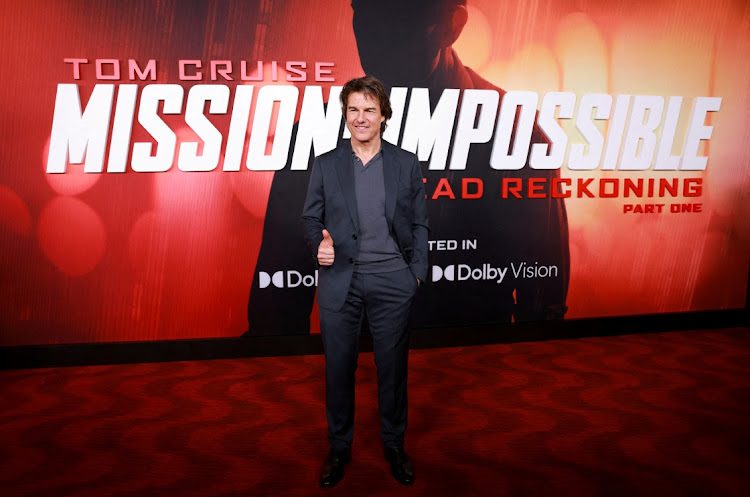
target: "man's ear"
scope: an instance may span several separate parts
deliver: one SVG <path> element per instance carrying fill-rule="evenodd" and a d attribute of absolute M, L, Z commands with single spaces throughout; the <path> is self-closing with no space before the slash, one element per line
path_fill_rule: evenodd
<path fill-rule="evenodd" d="M 433 46 L 436 46 L 440 49 L 451 46 L 459 37 L 468 19 L 468 12 L 465 5 L 453 5 L 449 11 L 442 14 L 435 24 L 430 26 L 427 30 L 427 36 L 432 42 Z"/>
<path fill-rule="evenodd" d="M 450 46 L 457 40 L 468 20 L 468 12 L 465 5 L 455 5 L 452 12 L 450 21 L 449 30 L 446 37 L 447 43 L 443 46 Z"/>

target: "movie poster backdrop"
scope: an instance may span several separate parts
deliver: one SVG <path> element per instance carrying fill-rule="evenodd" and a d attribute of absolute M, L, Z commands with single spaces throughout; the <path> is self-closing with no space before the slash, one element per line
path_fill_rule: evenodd
<path fill-rule="evenodd" d="M 317 333 L 316 265 L 297 225 L 313 161 L 348 138 L 337 97 L 344 82 L 368 72 L 384 80 L 395 111 L 383 138 L 417 154 L 422 166 L 431 229 L 429 274 L 415 301 L 414 325 L 421 328 L 744 308 L 750 251 L 750 11 L 745 1 L 631 1 L 565 0 L 497 2 L 491 0 L 383 1 L 355 0 L 31 1 L 7 3 L 1 8 L 0 96 L 0 346 Z"/>

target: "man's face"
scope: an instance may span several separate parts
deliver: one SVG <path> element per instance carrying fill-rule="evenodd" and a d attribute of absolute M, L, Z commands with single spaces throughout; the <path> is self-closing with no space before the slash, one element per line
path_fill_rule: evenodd
<path fill-rule="evenodd" d="M 366 93 L 354 92 L 348 96 L 347 108 L 345 109 L 347 126 L 352 136 L 352 143 L 368 144 L 380 136 L 381 123 L 385 121 L 385 117 L 382 115 L 379 102 Z"/>
<path fill-rule="evenodd" d="M 429 77 L 436 65 L 436 59 L 440 48 L 429 34 L 436 27 L 430 23 L 431 18 L 425 6 L 431 2 L 425 1 L 394 1 L 354 0 L 352 4 L 353 10 L 353 28 L 356 39 L 362 67 L 366 73 L 378 77 L 387 87 L 420 82 Z"/>

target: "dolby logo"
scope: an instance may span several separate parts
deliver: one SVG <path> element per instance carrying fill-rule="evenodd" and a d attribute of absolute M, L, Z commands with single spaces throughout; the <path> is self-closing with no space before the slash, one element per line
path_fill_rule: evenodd
<path fill-rule="evenodd" d="M 317 269 L 313 275 L 303 275 L 299 272 L 294 270 L 289 270 L 285 271 L 277 271 L 270 275 L 267 272 L 259 271 L 259 288 L 264 289 L 272 285 L 278 288 L 293 288 L 302 286 L 307 287 L 317 286 L 318 280 L 318 273 Z"/>
<path fill-rule="evenodd" d="M 473 268 L 466 264 L 450 265 L 443 268 L 436 265 L 432 265 L 432 282 L 437 282 L 444 279 L 451 282 L 458 281 L 477 280 L 495 280 L 498 284 L 502 282 L 507 272 L 507 267 L 503 268 L 493 267 L 490 263 L 485 263 L 478 267 Z"/>

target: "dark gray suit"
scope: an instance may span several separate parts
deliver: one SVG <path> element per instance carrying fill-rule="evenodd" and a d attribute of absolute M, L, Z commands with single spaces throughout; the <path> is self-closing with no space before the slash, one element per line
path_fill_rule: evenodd
<path fill-rule="evenodd" d="M 318 291 L 322 334 L 326 358 L 327 412 L 329 427 L 329 441 L 334 449 L 343 450 L 351 445 L 353 437 L 354 391 L 354 373 L 357 361 L 359 332 L 364 313 L 368 318 L 378 372 L 379 403 L 381 415 L 381 433 L 386 446 L 401 446 L 406 425 L 406 386 L 408 347 L 408 320 L 412 301 L 417 288 L 417 279 L 424 280 L 427 274 L 428 228 L 422 172 L 416 156 L 382 140 L 385 213 L 388 229 L 409 269 L 384 273 L 362 274 L 356 272 L 354 263 L 358 256 L 359 221 L 350 143 L 346 142 L 315 160 L 301 220 L 310 249 L 315 255 L 323 238 L 322 230 L 327 228 L 333 241 L 335 256 L 332 266 L 319 266 Z"/>

